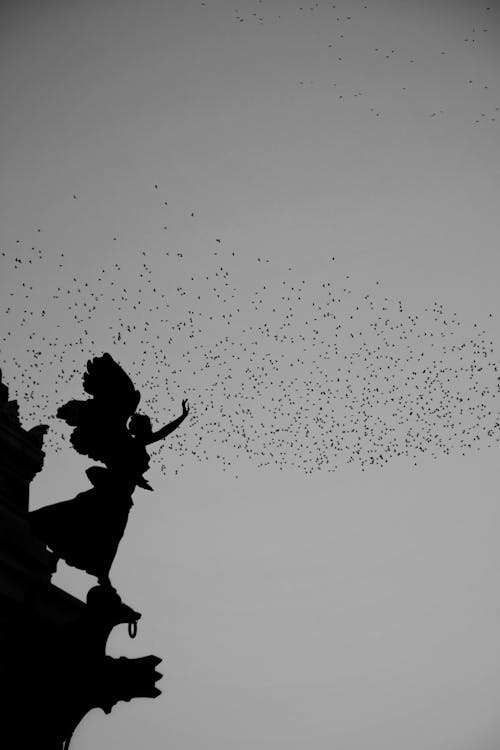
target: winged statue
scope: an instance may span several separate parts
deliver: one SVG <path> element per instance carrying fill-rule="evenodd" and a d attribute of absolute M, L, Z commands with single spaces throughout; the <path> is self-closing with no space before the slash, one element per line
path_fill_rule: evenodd
<path fill-rule="evenodd" d="M 108 352 L 101 356 L 87 362 L 87 371 L 83 376 L 83 388 L 93 398 L 84 400 L 70 400 L 58 409 L 57 416 L 65 420 L 67 424 L 74 427 L 70 437 L 71 443 L 77 452 L 103 463 L 111 470 L 137 476 L 136 484 L 146 489 L 152 489 L 142 475 L 149 468 L 149 457 L 144 447 L 165 437 L 176 428 L 188 414 L 187 400 L 182 401 L 183 412 L 180 417 L 156 432 L 153 432 L 149 416 L 136 413 L 140 398 L 140 392 L 136 390 L 131 379 Z M 95 472 L 90 476 L 98 476 Z"/>
<path fill-rule="evenodd" d="M 178 427 L 189 413 L 187 399 L 182 400 L 182 415 L 158 430 L 154 432 L 149 417 L 136 411 L 140 401 L 140 394 L 127 374 L 108 352 L 87 362 L 87 370 L 83 376 L 83 388 L 91 397 L 84 400 L 71 400 L 57 409 L 57 416 L 74 428 L 70 437 L 71 444 L 77 452 L 105 465 L 88 467 L 86 473 L 93 487 L 71 499 L 31 511 L 29 515 L 33 530 L 52 550 L 54 569 L 59 558 L 97 577 L 100 583 L 109 585 L 109 571 L 125 529 L 132 502 L 132 494 L 136 486 L 149 490 L 153 489 L 143 476 L 150 466 L 146 446 L 164 438 Z"/>

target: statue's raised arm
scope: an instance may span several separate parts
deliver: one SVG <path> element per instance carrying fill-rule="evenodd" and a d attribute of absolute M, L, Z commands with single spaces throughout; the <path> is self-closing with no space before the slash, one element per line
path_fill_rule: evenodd
<path fill-rule="evenodd" d="M 144 444 L 148 445 L 164 438 L 176 429 L 185 419 L 189 412 L 189 407 L 187 403 L 187 399 L 182 400 L 182 414 L 177 418 L 166 425 L 162 428 L 155 432 L 152 432 L 144 437 Z"/>

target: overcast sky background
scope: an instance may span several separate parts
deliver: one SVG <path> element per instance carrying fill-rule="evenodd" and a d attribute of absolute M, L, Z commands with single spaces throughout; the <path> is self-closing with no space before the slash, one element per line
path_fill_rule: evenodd
<path fill-rule="evenodd" d="M 148 478 L 156 492 L 136 491 L 129 523 L 110 575 L 124 601 L 143 615 L 135 641 L 119 626 L 108 641 L 112 656 L 156 654 L 163 658 L 160 698 L 119 703 L 108 717 L 98 710 L 88 713 L 73 739 L 74 750 L 148 747 L 181 750 L 332 750 L 494 750 L 500 740 L 500 563 L 497 440 L 479 440 L 470 448 L 399 456 L 370 467 L 342 459 L 307 473 L 300 457 L 279 467 L 234 455 L 231 431 L 221 443 L 221 402 L 230 412 L 238 402 L 227 398 L 212 358 L 205 383 L 193 346 L 221 359 L 222 373 L 248 326 L 278 328 L 284 319 L 269 315 L 283 284 L 304 286 L 296 312 L 306 318 L 328 281 L 341 301 L 373 295 L 375 315 L 387 301 L 422 319 L 433 305 L 464 323 L 457 344 L 473 335 L 491 342 L 491 360 L 499 362 L 499 260 L 500 8 L 494 2 L 377 0 L 305 3 L 276 0 L 33 2 L 2 2 L 0 17 L 1 368 L 25 426 L 50 423 L 44 472 L 32 484 L 31 508 L 66 499 L 89 487 L 84 471 L 90 462 L 68 449 L 69 428 L 52 416 L 64 400 L 83 397 L 81 377 L 87 358 L 109 351 L 133 378 L 156 427 L 180 415 L 182 398 L 189 397 L 191 415 L 156 453 Z M 82 597 L 95 580 L 61 563 L 55 582 Z M 218 446 L 200 461 L 195 440 L 204 408 L 214 421 L 204 436 Z M 500 410 L 492 383 L 484 402 L 494 424 Z M 269 343 L 256 328 L 254 369 Z M 291 369 L 268 370 L 276 394 Z M 288 355 L 301 328 L 293 321 L 287 329 Z M 345 326 L 338 336 L 339 358 L 351 335 Z M 183 323 L 192 315 L 197 320 L 189 341 Z M 295 364 L 295 399 L 305 371 Z M 223 284 L 231 284 L 232 299 L 221 303 Z M 170 308 L 157 306 L 164 292 Z M 344 407 L 340 395 L 331 417 Z"/>

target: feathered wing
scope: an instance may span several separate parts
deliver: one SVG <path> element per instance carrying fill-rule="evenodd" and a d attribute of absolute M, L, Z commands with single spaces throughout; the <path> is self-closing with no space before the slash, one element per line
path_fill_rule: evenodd
<path fill-rule="evenodd" d="M 98 401 L 102 401 L 116 413 L 117 418 L 121 418 L 125 423 L 136 409 L 140 400 L 140 393 L 135 389 L 132 381 L 118 363 L 114 361 L 109 353 L 105 353 L 101 356 L 87 362 L 87 371 L 83 376 L 83 386 L 85 391 L 90 394 Z"/>
<path fill-rule="evenodd" d="M 81 454 L 107 464 L 113 461 L 120 449 L 120 443 L 127 438 L 126 422 L 135 411 L 140 401 L 140 392 L 136 390 L 130 378 L 110 354 L 106 353 L 87 362 L 87 371 L 83 376 L 83 388 L 93 398 L 85 400 L 70 400 L 58 409 L 57 416 L 65 420 L 70 425 L 75 427 L 70 437 L 73 447 Z"/>

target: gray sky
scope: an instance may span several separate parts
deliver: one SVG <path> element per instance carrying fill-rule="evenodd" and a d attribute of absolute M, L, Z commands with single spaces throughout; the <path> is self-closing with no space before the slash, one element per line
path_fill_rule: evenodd
<path fill-rule="evenodd" d="M 128 527 L 112 569 L 112 580 L 125 602 L 144 614 L 134 642 L 118 627 L 108 642 L 111 654 L 163 656 L 162 697 L 118 704 L 109 717 L 95 710 L 82 722 L 73 741 L 75 750 L 138 746 L 228 750 L 282 749 L 493 750 L 499 739 L 500 657 L 498 453 L 498 193 L 500 105 L 498 58 L 500 11 L 495 4 L 466 2 L 252 2 L 21 2 L 2 3 L 0 42 L 1 367 L 26 425 L 50 423 L 44 472 L 32 484 L 32 508 L 68 498 L 87 488 L 86 460 L 68 450 L 69 428 L 52 417 L 61 402 L 83 396 L 81 374 L 88 358 L 108 350 L 133 377 L 156 426 L 179 415 L 184 396 L 192 405 L 189 418 L 155 454 L 148 477 L 156 493 L 137 490 Z M 82 597 L 94 580 L 61 563 L 56 582 Z M 370 433 L 359 433 L 363 408 L 369 412 Z M 329 453 L 322 442 L 327 431 L 334 445 Z M 291 434 L 288 445 L 271 428 Z M 375 383 L 384 403 L 375 405 Z M 387 409 L 394 396 L 396 418 Z"/>

